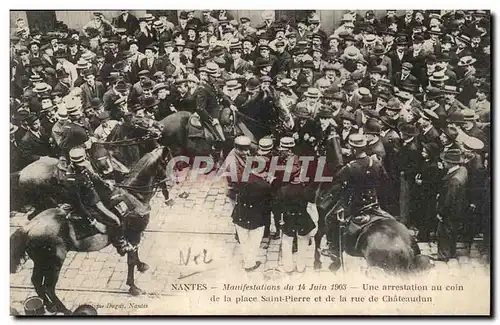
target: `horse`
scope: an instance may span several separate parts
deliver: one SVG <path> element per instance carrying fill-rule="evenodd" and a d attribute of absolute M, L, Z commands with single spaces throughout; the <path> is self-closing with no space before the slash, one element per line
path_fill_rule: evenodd
<path fill-rule="evenodd" d="M 318 230 L 315 236 L 314 269 L 320 269 L 322 265 L 320 244 L 323 236 L 327 234 L 327 239 L 331 238 L 332 232 L 336 231 L 343 244 L 339 251 L 335 252 L 340 259 L 336 260 L 332 259 L 329 269 L 334 272 L 341 267 L 341 255 L 344 250 L 350 255 L 363 257 L 367 261 L 368 267 L 379 268 L 389 273 L 401 274 L 420 271 L 430 268 L 430 260 L 428 256 L 422 255 L 415 239 L 410 232 L 407 227 L 385 212 L 383 214 L 389 216 L 367 224 L 357 237 L 347 240 L 347 232 L 342 232 L 337 217 L 342 209 L 341 197 L 343 190 L 342 185 L 335 185 L 329 191 L 329 199 L 316 197 L 319 216 L 318 225 Z M 370 217 L 375 216 L 369 213 Z"/>
<path fill-rule="evenodd" d="M 127 167 L 130 168 L 145 154 L 153 150 L 157 146 L 154 138 L 160 135 L 158 131 L 152 126 L 145 126 L 140 123 L 134 123 L 130 120 L 125 120 L 127 121 L 116 125 L 108 136 L 106 141 L 100 142 L 104 147 L 111 151 L 113 156 Z"/>
<path fill-rule="evenodd" d="M 219 143 L 216 139 L 216 135 L 224 141 L 225 137 L 220 124 L 212 125 L 203 125 L 200 120 L 197 114 L 193 114 L 187 111 L 179 111 L 170 115 L 158 122 L 163 127 L 162 136 L 159 141 L 161 145 L 169 147 L 172 157 L 181 156 L 185 156 L 190 158 L 190 166 L 195 156 L 212 156 L 217 152 Z M 193 130 L 198 133 L 196 135 L 190 134 L 188 129 Z M 175 165 L 176 169 L 181 169 L 186 166 Z M 217 161 L 221 157 L 215 157 Z"/>
<path fill-rule="evenodd" d="M 55 289 L 63 263 L 69 251 L 83 252 L 98 251 L 110 245 L 110 236 L 106 233 L 92 233 L 83 239 L 76 236 L 75 225 L 68 217 L 68 204 L 57 207 L 48 209 L 42 212 L 24 226 L 16 230 L 10 238 L 11 253 L 10 258 L 11 273 L 15 273 L 26 253 L 33 261 L 34 265 L 31 279 L 38 296 L 43 300 L 48 311 L 72 314 L 57 297 Z M 132 170 L 125 181 L 112 190 L 95 187 L 102 199 L 104 204 L 108 206 L 117 204 L 117 199 L 128 207 L 128 211 L 123 213 L 122 221 L 126 226 L 125 237 L 136 249 L 127 255 L 128 272 L 127 277 L 127 283 L 130 295 L 140 295 L 143 291 L 134 284 L 134 273 L 135 265 L 140 272 L 145 272 L 150 266 L 140 261 L 137 248 L 140 242 L 141 235 L 149 221 L 149 202 L 155 192 L 156 187 L 165 181 L 167 169 L 167 155 L 168 149 L 160 147 L 142 157 Z"/>
<path fill-rule="evenodd" d="M 35 210 L 32 216 L 46 209 L 57 206 L 58 202 L 66 201 L 65 192 L 63 185 L 66 171 L 59 159 L 51 157 L 43 157 L 38 160 L 31 163 L 18 172 L 12 173 L 10 178 L 11 200 L 11 210 L 18 210 L 24 206 L 29 205 L 33 206 Z M 89 150 L 89 159 L 94 170 L 98 172 L 112 172 L 114 176 L 118 173 L 125 174 L 130 171 L 119 162 L 113 158 L 109 152 L 100 144 L 94 142 Z M 106 159 L 101 158 L 106 157 Z"/>
<path fill-rule="evenodd" d="M 226 139 L 223 145 L 225 156 L 233 148 L 234 140 L 238 135 L 244 135 L 250 138 L 251 142 L 251 148 L 254 152 L 258 147 L 258 142 L 262 135 L 269 135 L 276 141 L 288 131 L 292 130 L 294 123 L 292 115 L 285 101 L 281 100 L 280 94 L 278 91 L 277 96 L 273 103 L 274 112 L 277 118 L 272 121 L 261 121 L 249 116 L 238 110 L 230 106 L 223 107 L 220 113 L 220 119 Z M 241 105 L 246 106 L 245 103 Z"/>
<path fill-rule="evenodd" d="M 17 210 L 26 205 L 33 205 L 35 208 L 35 215 L 44 210 L 56 206 L 58 202 L 65 201 L 64 190 L 61 185 L 63 183 L 65 171 L 58 159 L 51 157 L 45 157 L 33 162 L 17 172 L 11 174 L 10 180 L 11 190 L 11 210 Z M 123 131 L 125 127 L 118 125 L 114 128 L 112 133 L 108 136 L 107 141 L 101 141 L 97 140 L 93 141 L 89 151 L 89 160 L 96 171 L 103 172 L 112 172 L 112 175 L 125 174 L 129 171 L 130 165 L 125 165 L 115 157 L 115 153 L 120 158 L 127 157 L 122 153 L 129 151 L 128 147 L 136 146 L 139 143 L 152 141 L 145 137 L 151 133 L 151 129 L 145 128 L 139 125 L 134 124 L 126 128 L 135 134 L 139 138 L 126 138 Z M 137 149 L 137 157 L 134 157 L 134 163 L 141 157 L 141 153 Z M 134 147 L 129 152 L 134 152 Z M 108 159 L 101 159 L 106 156 Z M 114 180 L 120 181 L 120 178 Z"/>

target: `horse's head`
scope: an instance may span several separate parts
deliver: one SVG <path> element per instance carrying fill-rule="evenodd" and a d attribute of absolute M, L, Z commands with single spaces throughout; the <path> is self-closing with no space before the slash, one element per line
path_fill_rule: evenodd
<path fill-rule="evenodd" d="M 112 174 L 114 170 L 113 164 L 111 162 L 111 155 L 109 151 L 103 146 L 94 142 L 89 153 L 89 157 L 91 162 L 93 166 L 99 174 L 103 175 L 107 175 Z"/>
<path fill-rule="evenodd" d="M 157 148 L 143 156 L 135 165 L 132 169 L 123 183 L 124 188 L 128 190 L 143 202 L 149 201 L 157 186 L 162 186 L 163 188 L 167 178 L 167 162 L 170 156 L 168 148 L 163 146 Z"/>

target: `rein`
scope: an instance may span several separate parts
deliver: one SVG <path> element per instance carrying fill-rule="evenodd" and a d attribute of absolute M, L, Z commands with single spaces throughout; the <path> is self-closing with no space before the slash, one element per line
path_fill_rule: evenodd
<path fill-rule="evenodd" d="M 116 184 L 113 186 L 120 188 L 133 191 L 140 193 L 151 193 L 155 192 L 157 187 L 162 184 L 166 183 L 168 181 L 168 177 L 165 178 L 157 182 L 150 185 L 138 186 L 133 186 L 121 184 Z M 153 190 L 149 190 L 150 189 L 148 188 L 153 188 Z M 147 190 L 143 190 L 145 189 L 149 189 Z"/>
<path fill-rule="evenodd" d="M 115 146 L 128 146 L 132 145 L 139 144 L 152 140 L 159 139 L 159 137 L 140 137 L 142 138 L 137 138 L 121 140 L 113 141 L 102 141 L 98 140 L 93 143 L 95 143 L 104 145 Z"/>

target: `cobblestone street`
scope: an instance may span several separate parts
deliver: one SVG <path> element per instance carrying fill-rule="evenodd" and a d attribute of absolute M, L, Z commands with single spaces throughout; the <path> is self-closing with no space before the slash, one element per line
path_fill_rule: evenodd
<path fill-rule="evenodd" d="M 70 310 L 74 310 L 77 306 L 86 303 L 103 306 L 99 309 L 99 314 L 132 314 L 151 313 L 147 310 L 138 308 L 121 309 L 115 305 L 121 303 L 129 304 L 149 302 L 173 300 L 177 303 L 182 299 L 187 298 L 172 290 L 172 283 L 207 283 L 211 287 L 223 282 L 226 273 L 244 278 L 249 276 L 241 268 L 239 247 L 234 238 L 234 228 L 231 221 L 231 204 L 225 196 L 225 183 L 221 181 L 199 180 L 195 181 L 184 181 L 172 188 L 171 194 L 175 204 L 166 207 L 162 194 L 155 195 L 151 203 L 151 218 L 139 249 L 140 259 L 149 264 L 150 269 L 143 274 L 136 272 L 136 284 L 145 291 L 145 295 L 138 297 L 128 296 L 128 287 L 125 283 L 127 271 L 126 257 L 120 257 L 111 246 L 99 252 L 83 253 L 69 252 L 62 270 L 57 288 L 59 297 Z M 489 265 L 483 263 L 478 251 L 474 245 L 469 256 L 461 256 L 455 261 L 447 263 L 436 262 L 433 272 L 443 273 L 447 276 L 458 274 L 484 276 L 489 276 Z M 22 303 L 27 297 L 35 295 L 31 282 L 32 261 L 28 260 L 17 273 L 11 275 L 11 307 L 22 313 Z M 279 266 L 279 240 L 262 241 L 259 259 L 264 263 L 259 270 L 250 276 L 257 282 L 265 280 L 269 270 Z M 365 263 L 363 259 L 345 256 L 345 274 L 356 272 L 364 273 Z M 322 277 L 334 276 L 328 270 L 328 263 L 323 263 L 322 271 L 312 271 L 314 245 L 310 245 L 310 268 L 306 273 L 314 274 L 320 272 Z M 27 221 L 24 215 L 18 214 L 11 219 L 11 233 Z M 420 243 L 424 255 L 436 252 L 435 244 Z M 165 308 L 163 312 L 173 314 L 181 312 Z M 184 191 L 190 194 L 186 199 L 178 196 Z M 464 255 L 467 250 L 460 250 Z"/>

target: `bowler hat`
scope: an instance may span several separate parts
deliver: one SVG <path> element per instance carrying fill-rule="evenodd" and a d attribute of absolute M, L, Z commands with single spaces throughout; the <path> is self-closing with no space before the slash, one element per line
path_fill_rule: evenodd
<path fill-rule="evenodd" d="M 293 116 L 294 115 L 299 118 L 308 118 L 312 116 L 310 114 L 306 107 L 300 106 L 296 108 L 297 109 L 293 112 Z"/>
<path fill-rule="evenodd" d="M 402 65 L 402 69 L 412 70 L 413 68 L 413 67 L 412 63 L 408 62 L 404 62 Z"/>
<path fill-rule="evenodd" d="M 443 93 L 442 93 L 441 89 L 433 87 L 428 87 L 427 89 L 426 98 L 429 102 L 431 100 L 435 100 L 443 97 Z"/>
<path fill-rule="evenodd" d="M 378 55 L 382 55 L 386 53 L 386 50 L 382 44 L 377 44 L 374 46 L 373 53 L 373 54 Z"/>
<path fill-rule="evenodd" d="M 408 123 L 404 123 L 400 125 L 399 126 L 399 131 L 403 134 L 410 137 L 414 137 L 419 135 L 419 131 L 418 130 L 414 125 Z"/>
<path fill-rule="evenodd" d="M 153 93 L 155 93 L 162 89 L 168 89 L 168 85 L 165 83 L 157 83 L 153 88 Z"/>
<path fill-rule="evenodd" d="M 108 111 L 104 111 L 100 113 L 97 117 L 100 121 L 106 120 L 110 118 L 110 113 Z"/>
<path fill-rule="evenodd" d="M 158 100 L 154 97 L 147 97 L 141 102 L 142 106 L 146 109 L 151 108 L 158 105 L 159 104 L 159 100 Z"/>
<path fill-rule="evenodd" d="M 341 116 L 342 119 L 344 120 L 348 120 L 355 124 L 357 123 L 355 118 L 354 114 L 353 114 L 350 112 L 344 111 Z"/>
<path fill-rule="evenodd" d="M 381 129 L 381 125 L 377 118 L 369 118 L 366 122 L 363 128 L 365 134 L 371 134 L 380 135 Z"/>
<path fill-rule="evenodd" d="M 465 123 L 465 121 L 463 113 L 459 111 L 457 111 L 452 113 L 446 118 L 446 122 L 448 123 L 461 124 Z"/>
<path fill-rule="evenodd" d="M 361 134 L 358 134 L 354 133 L 356 134 L 351 134 L 349 137 L 348 142 L 351 147 L 358 148 L 362 148 L 366 147 L 367 143 L 367 140 L 365 136 Z"/>
<path fill-rule="evenodd" d="M 463 164 L 465 161 L 461 150 L 459 149 L 448 149 L 450 150 L 441 153 L 440 156 L 441 160 L 453 164 Z"/>
<path fill-rule="evenodd" d="M 354 81 L 350 80 L 346 80 L 343 85 L 342 88 L 346 91 L 348 92 L 353 91 L 356 89 L 356 85 Z"/>
<path fill-rule="evenodd" d="M 257 89 L 260 85 L 260 83 L 259 79 L 253 77 L 249 79 L 246 84 L 246 88 L 250 89 L 248 90 L 253 90 Z"/>
<path fill-rule="evenodd" d="M 330 109 L 325 106 L 322 106 L 318 112 L 317 111 L 316 117 L 321 118 L 331 118 L 333 117 L 333 113 Z"/>
<path fill-rule="evenodd" d="M 421 144 L 424 149 L 426 150 L 430 157 L 438 157 L 439 155 L 440 149 L 438 144 L 434 142 L 422 142 Z"/>

